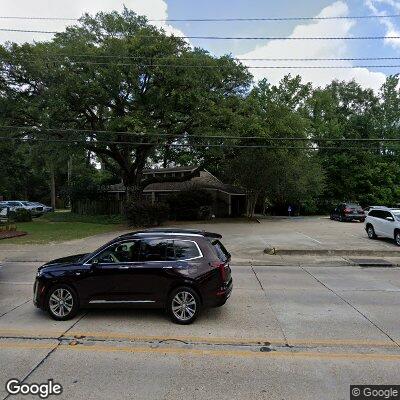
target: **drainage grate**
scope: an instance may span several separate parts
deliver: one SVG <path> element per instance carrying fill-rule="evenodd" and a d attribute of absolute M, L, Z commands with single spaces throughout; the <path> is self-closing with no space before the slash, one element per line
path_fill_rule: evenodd
<path fill-rule="evenodd" d="M 373 258 L 366 259 L 354 258 L 350 258 L 349 260 L 360 266 L 365 267 L 393 267 L 396 265 L 384 259 L 371 259 Z"/>

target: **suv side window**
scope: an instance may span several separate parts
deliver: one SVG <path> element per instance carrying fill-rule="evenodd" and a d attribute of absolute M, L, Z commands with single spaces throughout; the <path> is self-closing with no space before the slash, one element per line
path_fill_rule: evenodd
<path fill-rule="evenodd" d="M 368 216 L 373 217 L 378 217 L 378 210 L 375 210 L 373 209 L 369 211 Z"/>
<path fill-rule="evenodd" d="M 212 242 L 212 244 L 218 256 L 219 260 L 225 263 L 229 258 L 230 256 L 229 252 L 226 249 L 223 245 L 219 240 L 216 240 Z"/>
<path fill-rule="evenodd" d="M 392 214 L 390 212 L 386 211 L 382 211 L 382 217 L 380 218 L 386 219 L 388 217 L 393 218 Z"/>
<path fill-rule="evenodd" d="M 202 255 L 196 243 L 192 241 L 184 240 L 174 240 L 174 244 L 175 254 L 176 260 L 188 260 L 196 258 L 200 258 Z"/>
<path fill-rule="evenodd" d="M 138 261 L 139 251 L 139 243 L 138 239 L 133 241 L 116 243 L 112 245 L 95 257 L 100 263 L 116 263 L 131 262 Z"/>
<path fill-rule="evenodd" d="M 172 240 L 160 239 L 142 239 L 140 242 L 140 252 L 139 261 L 172 261 L 175 259 L 174 255 L 174 251 L 173 244 Z"/>

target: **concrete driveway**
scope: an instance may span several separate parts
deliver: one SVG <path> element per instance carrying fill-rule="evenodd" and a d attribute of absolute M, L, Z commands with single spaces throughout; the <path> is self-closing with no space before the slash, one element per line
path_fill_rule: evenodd
<path fill-rule="evenodd" d="M 25 262 L 5 262 L 0 276 L 0 398 L 6 398 L 5 383 L 10 377 L 30 382 L 45 382 L 51 378 L 63 386 L 62 399 L 202 399 L 207 398 L 230 399 L 349 399 L 349 384 L 397 384 L 400 378 L 400 321 L 398 317 L 400 302 L 400 268 L 327 267 L 313 266 L 233 266 L 234 293 L 223 308 L 205 310 L 194 324 L 187 326 L 173 325 L 162 311 L 126 310 L 83 310 L 73 321 L 55 322 L 32 305 L 32 284 L 37 263 Z"/>

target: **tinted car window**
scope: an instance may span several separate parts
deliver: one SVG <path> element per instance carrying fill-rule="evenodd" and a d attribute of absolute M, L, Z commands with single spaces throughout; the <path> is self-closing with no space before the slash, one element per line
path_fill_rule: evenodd
<path fill-rule="evenodd" d="M 109 247 L 95 257 L 100 263 L 110 263 L 131 262 L 138 261 L 139 257 L 139 251 L 140 241 L 132 241 L 130 242 L 117 243 Z"/>
<path fill-rule="evenodd" d="M 371 210 L 369 214 L 367 215 L 382 219 L 385 219 L 387 216 L 391 216 L 390 212 L 389 212 L 382 210 Z"/>
<path fill-rule="evenodd" d="M 173 247 L 172 240 L 156 239 L 144 239 L 146 240 L 141 240 L 139 261 L 170 261 L 174 260 L 174 251 Z"/>
<path fill-rule="evenodd" d="M 229 252 L 228 252 L 220 241 L 216 240 L 217 241 L 213 241 L 212 244 L 217 254 L 219 259 L 223 262 L 226 262 L 228 259 L 230 255 Z"/>
<path fill-rule="evenodd" d="M 386 211 L 382 211 L 382 218 L 384 219 L 388 217 L 393 218 L 390 212 Z"/>
<path fill-rule="evenodd" d="M 177 260 L 185 260 L 200 257 L 201 255 L 197 246 L 194 242 L 191 241 L 175 240 L 174 239 L 175 256 Z"/>

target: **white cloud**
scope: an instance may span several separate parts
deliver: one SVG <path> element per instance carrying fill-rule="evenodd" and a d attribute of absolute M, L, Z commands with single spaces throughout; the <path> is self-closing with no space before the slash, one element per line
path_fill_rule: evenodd
<path fill-rule="evenodd" d="M 238 55 L 238 58 L 326 58 L 349 57 L 347 44 L 345 40 L 326 40 L 316 41 L 278 40 L 271 41 L 264 45 L 259 45 L 253 50 L 244 54 Z M 334 79 L 349 81 L 353 79 L 364 87 L 369 87 L 378 90 L 387 76 L 383 73 L 370 71 L 366 68 L 342 69 L 300 69 L 251 69 L 256 81 L 265 77 L 272 83 L 278 83 L 285 74 L 300 75 L 306 81 L 318 86 L 324 86 Z M 289 37 L 312 37 L 335 36 L 343 37 L 350 36 L 350 31 L 354 25 L 352 20 L 322 20 L 296 26 Z M 280 61 L 276 62 L 266 61 L 248 61 L 243 62 L 249 66 L 260 66 L 265 65 L 282 66 L 331 65 L 351 66 L 352 62 L 346 61 L 337 62 L 333 61 L 319 62 L 305 61 Z M 318 16 L 323 17 L 348 15 L 348 5 L 343 1 L 337 1 L 322 10 Z"/>
<path fill-rule="evenodd" d="M 400 36 L 400 31 L 391 20 L 387 18 L 383 18 L 378 21 L 386 27 L 386 35 L 385 43 L 389 45 L 395 49 L 400 50 L 400 40 L 396 39 L 389 38 L 395 36 Z M 366 0 L 365 3 L 374 15 L 387 15 L 386 11 L 379 9 L 378 5 L 388 6 L 392 8 L 396 13 L 400 12 L 400 1 L 390 0 Z"/>
<path fill-rule="evenodd" d="M 10 0 L 12 1 L 1 0 L 2 4 L 1 11 L 2 16 L 60 17 L 69 18 L 75 18 L 79 17 L 86 12 L 93 14 L 100 11 L 121 11 L 124 5 L 135 12 L 140 15 L 144 15 L 149 19 L 164 19 L 168 18 L 168 10 L 166 0 L 84 0 Z M 54 31 L 61 31 L 68 25 L 72 24 L 74 21 L 25 20 L 4 19 L 0 19 L 0 28 L 35 30 Z M 12 41 L 21 43 L 26 41 L 30 42 L 34 40 L 39 41 L 51 39 L 52 35 L 48 34 L 8 32 L 0 32 L 0 42 Z M 151 22 L 158 27 L 162 27 L 168 34 L 183 35 L 182 32 L 169 25 L 164 22 Z"/>

